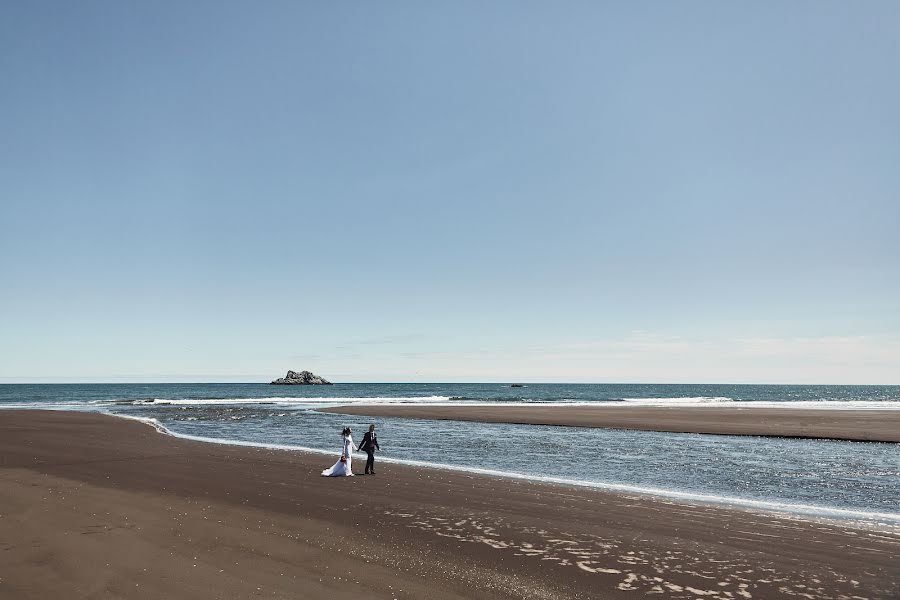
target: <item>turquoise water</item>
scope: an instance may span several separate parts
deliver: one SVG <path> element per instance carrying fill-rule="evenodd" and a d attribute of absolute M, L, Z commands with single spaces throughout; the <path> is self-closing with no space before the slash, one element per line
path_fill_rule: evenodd
<path fill-rule="evenodd" d="M 380 459 L 427 464 L 473 471 L 498 472 L 535 481 L 548 479 L 572 484 L 645 492 L 801 514 L 872 522 L 891 527 L 900 526 L 900 445 L 894 444 L 644 432 L 636 431 L 377 418 L 383 451 Z M 653 405 L 792 406 L 820 410 L 839 408 L 900 410 L 900 386 L 606 385 L 528 384 L 523 388 L 500 384 L 343 384 L 305 387 L 258 384 L 86 384 L 82 385 L 0 385 L 0 407 L 88 410 L 152 420 L 173 434 L 219 441 L 304 448 L 323 452 L 323 469 L 339 446 L 339 430 L 347 424 L 359 432 L 373 420 L 318 412 L 324 406 L 358 403 L 494 404 L 499 403 L 613 403 L 624 406 Z"/>

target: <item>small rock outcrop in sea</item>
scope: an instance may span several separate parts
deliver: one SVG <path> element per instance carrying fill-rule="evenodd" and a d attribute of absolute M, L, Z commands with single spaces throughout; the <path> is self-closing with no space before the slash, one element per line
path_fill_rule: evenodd
<path fill-rule="evenodd" d="M 287 373 L 286 377 L 279 378 L 271 382 L 272 385 L 331 385 L 331 382 L 308 371 L 295 372 L 290 369 Z"/>

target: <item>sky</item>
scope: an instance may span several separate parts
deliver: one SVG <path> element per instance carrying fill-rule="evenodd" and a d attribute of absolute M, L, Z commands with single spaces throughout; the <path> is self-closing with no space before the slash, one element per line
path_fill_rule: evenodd
<path fill-rule="evenodd" d="M 305 368 L 334 381 L 686 382 L 899 384 L 900 364 L 900 4 L 893 2 L 402 2 L 0 1 L 0 383 L 86 381 L 266 381 Z"/>

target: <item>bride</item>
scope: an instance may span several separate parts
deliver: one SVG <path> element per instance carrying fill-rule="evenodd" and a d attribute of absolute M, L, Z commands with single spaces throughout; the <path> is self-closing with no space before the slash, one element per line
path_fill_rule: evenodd
<path fill-rule="evenodd" d="M 342 436 L 343 444 L 341 457 L 333 466 L 321 472 L 323 476 L 353 476 L 352 467 L 352 452 L 353 448 L 352 431 L 351 427 L 346 427 L 342 432 Z"/>

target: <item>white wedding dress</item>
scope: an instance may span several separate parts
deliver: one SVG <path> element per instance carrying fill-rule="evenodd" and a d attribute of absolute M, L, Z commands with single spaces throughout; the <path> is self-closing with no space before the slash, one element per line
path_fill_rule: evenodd
<path fill-rule="evenodd" d="M 343 436 L 343 442 L 342 455 L 346 458 L 346 462 L 338 461 L 331 468 L 322 471 L 322 476 L 334 477 L 341 476 L 353 476 L 352 467 L 352 458 L 353 444 L 352 435 Z"/>

